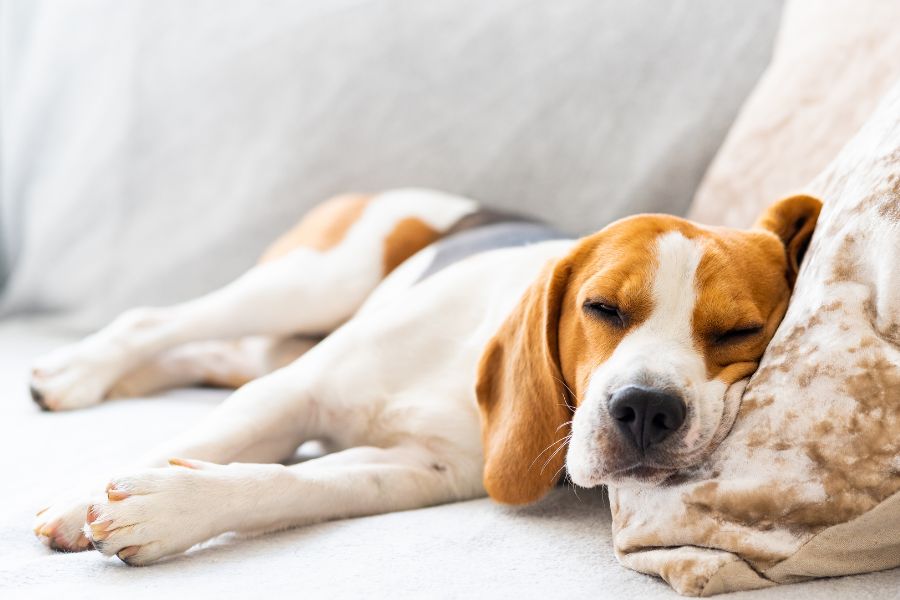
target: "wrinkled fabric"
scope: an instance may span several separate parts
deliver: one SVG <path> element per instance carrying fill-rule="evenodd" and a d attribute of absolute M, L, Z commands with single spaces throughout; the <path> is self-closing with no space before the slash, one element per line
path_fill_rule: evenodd
<path fill-rule="evenodd" d="M 893 0 L 787 0 L 772 62 L 745 103 L 698 189 L 687 217 L 702 223 L 743 229 L 749 227 L 769 204 L 800 189 L 824 170 L 865 123 L 900 75 L 900 2 Z"/>
<path fill-rule="evenodd" d="M 886 97 L 874 115 L 833 162 L 805 191 L 825 201 L 786 315 L 750 381 L 733 429 L 708 460 L 656 488 L 611 489 L 615 548 L 623 565 L 664 577 L 679 592 L 689 595 L 763 587 L 818 577 L 865 572 L 900 565 L 900 347 L 900 83 Z"/>

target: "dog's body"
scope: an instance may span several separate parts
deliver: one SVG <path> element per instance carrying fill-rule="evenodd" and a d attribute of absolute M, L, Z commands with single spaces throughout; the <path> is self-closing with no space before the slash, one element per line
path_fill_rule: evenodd
<path fill-rule="evenodd" d="M 144 394 L 160 388 L 202 383 L 242 387 L 197 427 L 154 450 L 122 476 L 89 481 L 40 512 L 35 530 L 50 546 L 75 551 L 92 545 L 131 564 L 144 564 L 228 531 L 256 533 L 322 520 L 407 509 L 490 494 L 501 502 L 535 501 L 555 483 L 564 465 L 576 484 L 656 482 L 706 456 L 731 427 L 743 386 L 784 313 L 799 260 L 818 213 L 819 202 L 799 196 L 776 205 L 751 233 L 703 228 L 660 214 L 624 220 L 591 237 L 573 241 L 542 225 L 480 210 L 474 201 L 435 192 L 402 189 L 371 197 L 346 195 L 323 204 L 268 250 L 259 265 L 223 290 L 173 308 L 131 311 L 97 334 L 37 362 L 32 383 L 34 399 L 50 410 L 87 407 L 111 396 Z M 334 453 L 293 466 L 278 465 L 309 440 L 322 440 Z"/>

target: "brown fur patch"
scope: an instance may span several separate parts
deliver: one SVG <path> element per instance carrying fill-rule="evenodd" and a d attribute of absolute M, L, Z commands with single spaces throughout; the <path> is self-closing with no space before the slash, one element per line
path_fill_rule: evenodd
<path fill-rule="evenodd" d="M 646 321 L 654 307 L 652 284 L 657 262 L 653 252 L 656 245 L 656 238 L 671 226 L 665 216 L 625 220 L 611 226 L 599 233 L 585 238 L 570 254 L 572 270 L 561 308 L 559 326 L 559 355 L 563 378 L 572 391 L 574 407 L 579 405 L 594 371 L 609 359 L 622 339 Z M 612 322 L 584 308 L 587 301 L 599 302 L 618 308 L 624 318 L 621 323 Z"/>
<path fill-rule="evenodd" d="M 697 345 L 705 350 L 708 376 L 730 383 L 753 372 L 786 312 L 792 287 L 799 271 L 799 266 L 813 233 L 822 203 L 811 196 L 797 195 L 775 202 L 759 219 L 750 232 L 718 230 L 703 237 L 704 254 L 697 271 L 697 287 L 702 291 L 693 316 Z M 759 333 L 728 335 L 733 331 L 745 330 L 754 326 L 760 327 Z M 747 365 L 742 370 L 735 369 L 736 364 Z"/>
<path fill-rule="evenodd" d="M 387 275 L 414 254 L 442 237 L 440 233 L 418 218 L 407 218 L 398 222 L 394 229 L 385 239 L 383 254 L 383 275 Z"/>
<path fill-rule="evenodd" d="M 277 239 L 263 254 L 258 261 L 259 265 L 282 257 L 298 247 L 309 248 L 323 252 L 328 250 L 339 244 L 351 226 L 358 220 L 372 196 L 365 194 L 347 194 L 332 198 L 316 206 L 296 225 Z"/>

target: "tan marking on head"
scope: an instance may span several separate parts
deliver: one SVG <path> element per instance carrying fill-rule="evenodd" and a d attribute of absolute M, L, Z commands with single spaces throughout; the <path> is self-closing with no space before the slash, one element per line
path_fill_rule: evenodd
<path fill-rule="evenodd" d="M 670 230 L 675 218 L 661 215 L 655 215 L 623 220 L 594 235 L 583 239 L 570 255 L 572 270 L 562 303 L 559 326 L 559 349 L 561 368 L 564 379 L 573 391 L 575 407 L 579 406 L 594 372 L 610 358 L 622 339 L 643 324 L 649 317 L 655 307 L 652 284 L 657 265 L 654 250 L 658 236 Z M 619 309 L 624 319 L 620 322 L 584 307 L 587 302 L 599 302 Z"/>
<path fill-rule="evenodd" d="M 263 253 L 258 262 L 260 264 L 272 261 L 282 257 L 298 247 L 304 247 L 324 252 L 339 244 L 349 229 L 359 218 L 372 196 L 367 194 L 346 194 L 329 199 L 313 208 L 304 218 L 291 229 L 281 236 Z"/>
<path fill-rule="evenodd" d="M 698 272 L 698 287 L 700 294 L 694 316 L 696 342 L 706 357 L 709 376 L 730 383 L 752 374 L 785 314 L 799 267 L 815 227 L 822 202 L 809 196 L 799 195 L 776 202 L 760 217 L 753 229 L 746 231 L 716 229 L 698 232 L 706 250 Z"/>
<path fill-rule="evenodd" d="M 394 229 L 385 239 L 383 254 L 383 272 L 385 276 L 417 252 L 439 239 L 440 233 L 418 218 L 407 218 L 398 222 Z"/>
<path fill-rule="evenodd" d="M 697 272 L 698 297 L 693 316 L 695 345 L 700 348 L 705 358 L 708 378 L 721 380 L 728 384 L 750 375 L 756 370 L 759 360 L 785 314 L 791 291 L 785 277 L 786 263 L 783 249 L 776 239 L 758 232 L 725 231 L 705 232 L 699 235 L 706 251 Z"/>

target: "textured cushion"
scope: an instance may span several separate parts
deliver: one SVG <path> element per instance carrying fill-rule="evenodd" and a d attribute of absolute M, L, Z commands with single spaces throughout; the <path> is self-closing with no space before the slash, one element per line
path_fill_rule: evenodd
<path fill-rule="evenodd" d="M 789 583 L 809 578 L 865 572 L 900 565 L 900 315 L 900 84 L 896 85 L 866 125 L 837 158 L 805 191 L 823 198 L 824 206 L 786 315 L 749 384 L 732 431 L 706 462 L 660 487 L 610 490 L 616 550 L 622 563 L 643 572 L 659 574 L 684 595 L 703 595 Z"/>
<path fill-rule="evenodd" d="M 430 0 L 426 3 L 407 0 L 123 0 L 67 1 L 3 0 L 0 17 L 0 241 L 10 271 L 0 315 L 31 310 L 57 311 L 87 329 L 103 324 L 129 305 L 174 303 L 219 287 L 249 267 L 264 248 L 315 203 L 337 193 L 414 186 L 433 187 L 545 217 L 575 233 L 594 231 L 614 219 L 639 210 L 684 213 L 701 177 L 739 107 L 768 63 L 782 0 L 722 3 L 718 0 Z"/>
<path fill-rule="evenodd" d="M 702 182 L 688 216 L 700 222 L 743 229 L 749 226 L 768 204 L 801 188 L 822 171 L 866 121 L 891 85 L 900 78 L 900 2 L 879 0 L 788 0 L 776 43 L 773 61 L 750 96 Z"/>

